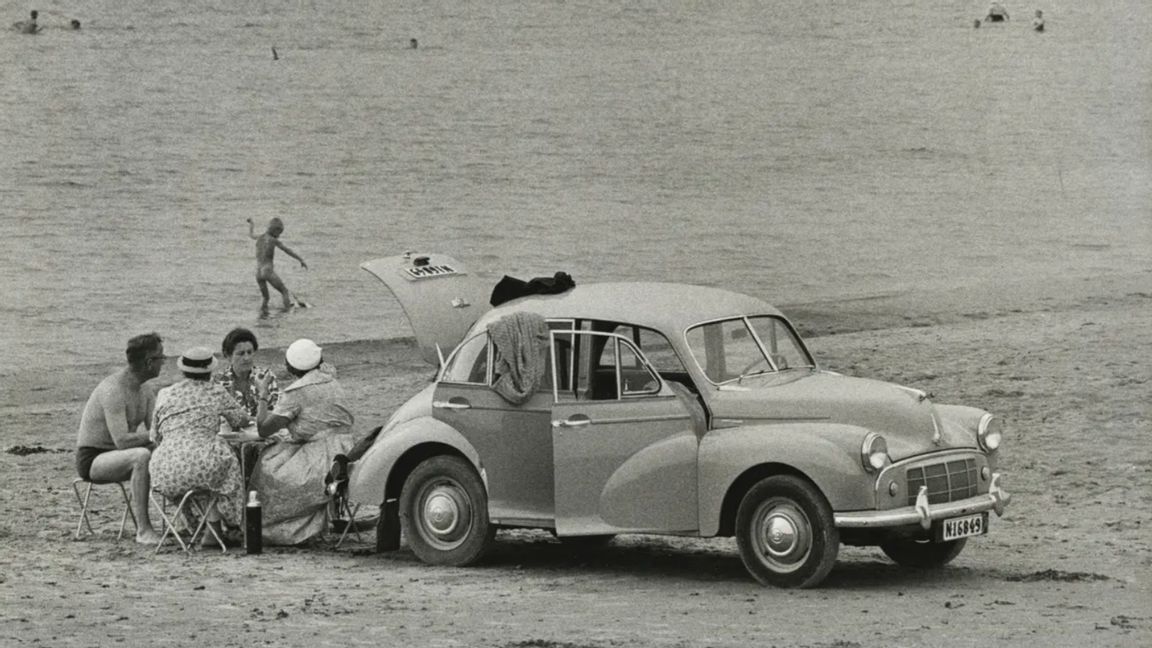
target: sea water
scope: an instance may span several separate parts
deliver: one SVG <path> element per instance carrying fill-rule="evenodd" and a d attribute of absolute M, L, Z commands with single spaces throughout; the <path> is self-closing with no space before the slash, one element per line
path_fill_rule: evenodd
<path fill-rule="evenodd" d="M 411 335 L 399 306 L 378 281 L 358 267 L 363 260 L 413 250 L 449 252 L 493 284 L 504 274 L 527 278 L 566 271 L 578 281 L 665 280 L 727 287 L 783 304 L 1026 279 L 1148 271 L 1152 240 L 1152 5 L 1143 0 L 1045 2 L 1046 32 L 1030 30 L 1031 5 L 1010 3 L 1010 22 L 973 28 L 987 6 L 979 2 L 422 0 L 418 2 L 267 0 L 55 0 L 39 3 L 41 35 L 0 34 L 0 373 L 28 364 L 61 368 L 77 362 L 119 362 L 128 336 L 156 329 L 172 354 L 191 344 L 216 345 L 231 326 L 252 326 L 266 347 L 301 337 L 332 341 Z M 307 259 L 308 271 L 280 252 L 276 268 L 312 308 L 261 318 L 246 218 L 262 226 L 274 215 L 286 221 L 283 242 Z M 23 3 L 0 6 L 10 22 L 27 17 Z M 63 29 L 71 17 L 83 21 L 80 32 Z"/>

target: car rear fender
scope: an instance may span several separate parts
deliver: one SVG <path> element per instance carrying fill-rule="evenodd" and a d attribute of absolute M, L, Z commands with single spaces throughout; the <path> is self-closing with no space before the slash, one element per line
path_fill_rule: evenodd
<path fill-rule="evenodd" d="M 860 446 L 868 431 L 854 426 L 821 423 L 786 423 L 744 426 L 710 431 L 701 441 L 699 453 L 700 536 L 716 535 L 723 530 L 725 516 L 734 514 L 744 491 L 758 480 L 773 474 L 794 474 L 810 480 L 826 498 L 834 511 L 875 508 L 875 477 L 865 472 L 860 462 Z"/>
<path fill-rule="evenodd" d="M 349 499 L 355 503 L 379 505 L 387 498 L 398 497 L 404 475 L 393 475 L 397 469 L 408 470 L 415 466 L 407 459 L 422 458 L 438 454 L 456 454 L 468 460 L 482 476 L 478 454 L 474 447 L 453 427 L 428 416 L 423 416 L 402 422 L 386 432 L 364 455 L 360 460 L 350 466 L 349 485 Z"/>

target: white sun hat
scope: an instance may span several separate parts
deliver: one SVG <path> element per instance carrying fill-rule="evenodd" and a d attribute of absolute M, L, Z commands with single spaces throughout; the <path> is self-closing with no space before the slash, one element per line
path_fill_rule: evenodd
<path fill-rule="evenodd" d="M 203 346 L 198 346 L 186 349 L 177 361 L 177 366 L 182 372 L 200 375 L 205 374 L 209 374 L 216 368 L 218 361 L 210 348 Z"/>
<path fill-rule="evenodd" d="M 300 371 L 309 371 L 315 368 L 320 364 L 322 357 L 322 348 L 317 345 L 310 339 L 299 339 L 292 343 L 287 349 L 285 354 L 285 358 L 288 364 Z"/>

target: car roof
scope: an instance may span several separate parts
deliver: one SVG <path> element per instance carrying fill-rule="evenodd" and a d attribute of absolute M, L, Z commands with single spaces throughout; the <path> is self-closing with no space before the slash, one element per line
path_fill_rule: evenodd
<path fill-rule="evenodd" d="M 611 282 L 603 283 L 581 284 L 566 292 L 554 295 L 533 295 L 512 300 L 489 311 L 479 318 L 473 328 L 483 328 L 505 315 L 522 311 L 535 313 L 547 318 L 571 318 L 594 319 L 634 324 L 665 332 L 680 331 L 702 321 L 740 315 L 782 315 L 776 308 L 757 298 L 713 287 L 663 282 Z"/>

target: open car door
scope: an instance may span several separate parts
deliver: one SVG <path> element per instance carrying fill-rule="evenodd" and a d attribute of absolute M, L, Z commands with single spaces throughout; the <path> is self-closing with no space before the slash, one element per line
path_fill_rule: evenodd
<path fill-rule="evenodd" d="M 619 335 L 584 331 L 552 332 L 552 348 L 555 380 L 552 428 L 556 533 L 561 536 L 611 534 L 626 532 L 692 533 L 698 529 L 697 468 L 698 440 L 688 409 L 662 380 L 631 342 Z"/>
<path fill-rule="evenodd" d="M 484 313 L 490 309 L 489 296 L 492 287 L 468 272 L 460 262 L 444 254 L 407 252 L 402 255 L 365 261 L 360 267 L 377 277 L 385 284 L 400 303 L 413 329 L 424 360 L 439 367 L 440 355 L 447 356 L 463 338 L 473 323 Z"/>

